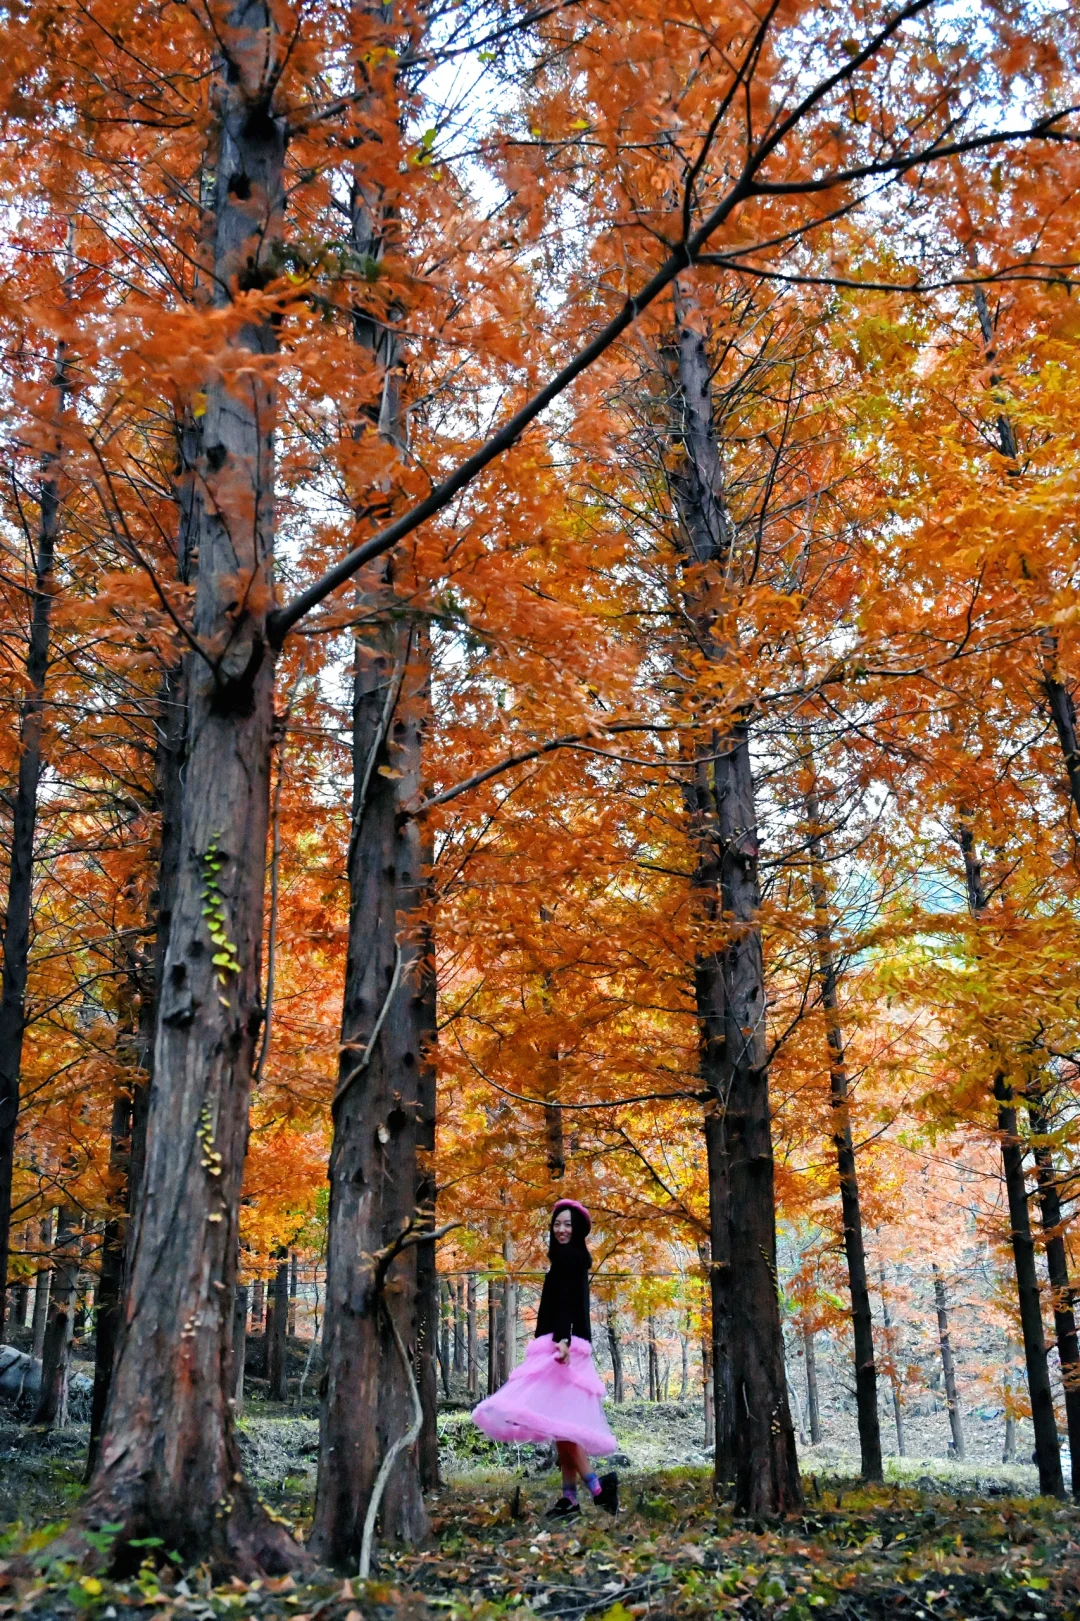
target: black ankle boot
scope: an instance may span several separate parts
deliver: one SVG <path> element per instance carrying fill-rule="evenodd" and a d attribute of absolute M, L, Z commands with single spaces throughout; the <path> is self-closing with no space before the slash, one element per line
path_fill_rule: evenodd
<path fill-rule="evenodd" d="M 545 1518 L 559 1520 L 570 1520 L 580 1516 L 581 1509 L 578 1503 L 565 1496 L 560 1496 L 552 1506 L 546 1511 Z"/>
<path fill-rule="evenodd" d="M 605 1475 L 600 1479 L 601 1490 L 593 1499 L 594 1503 L 613 1515 L 618 1514 L 618 1475 L 613 1472 Z"/>

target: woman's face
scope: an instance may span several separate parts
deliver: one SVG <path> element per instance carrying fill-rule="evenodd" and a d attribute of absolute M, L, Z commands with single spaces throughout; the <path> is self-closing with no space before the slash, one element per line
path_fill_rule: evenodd
<path fill-rule="evenodd" d="M 557 1213 L 554 1220 L 552 1230 L 557 1242 L 564 1245 L 569 1242 L 572 1236 L 572 1217 L 570 1211 L 564 1208 Z"/>

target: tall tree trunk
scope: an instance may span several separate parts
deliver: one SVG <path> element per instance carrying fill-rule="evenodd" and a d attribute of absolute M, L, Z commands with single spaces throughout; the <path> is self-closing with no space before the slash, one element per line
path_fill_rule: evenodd
<path fill-rule="evenodd" d="M 278 1250 L 278 1264 L 272 1286 L 267 1321 L 267 1333 L 266 1337 L 268 1392 L 268 1399 L 283 1402 L 287 1400 L 287 1366 L 289 1287 L 289 1261 L 287 1251 L 283 1248 Z"/>
<path fill-rule="evenodd" d="M 934 1289 L 940 1351 L 953 1451 L 957 1460 L 965 1460 L 965 1445 L 953 1354 L 951 1344 L 947 1299 L 944 1282 L 936 1262 L 933 1267 Z"/>
<path fill-rule="evenodd" d="M 499 1339 L 498 1280 L 489 1274 L 487 1281 L 487 1310 L 488 1326 L 487 1349 L 487 1395 L 493 1395 L 499 1387 Z"/>
<path fill-rule="evenodd" d="M 465 1355 L 465 1280 L 459 1276 L 454 1281 L 453 1342 L 453 1370 L 457 1375 L 466 1372 Z"/>
<path fill-rule="evenodd" d="M 390 1324 L 390 1313 L 412 1362 L 424 1417 L 419 1446 L 399 1457 L 382 1501 L 383 1536 L 412 1543 L 427 1533 L 422 1487 L 437 1481 L 436 1370 L 439 1302 L 433 1240 L 406 1248 L 394 1259 L 384 1292 L 379 1271 L 359 1257 L 383 1253 L 404 1235 L 433 1230 L 436 1190 L 426 1159 L 434 1145 L 435 982 L 429 882 L 431 839 L 408 813 L 409 802 L 421 797 L 423 737 L 429 700 L 429 652 L 426 628 L 403 607 L 391 563 L 383 561 L 365 581 L 367 605 L 383 615 L 357 638 L 353 699 L 353 819 L 349 851 L 350 917 L 339 1085 L 334 1108 L 325 1341 L 326 1377 L 312 1546 L 329 1562 L 350 1565 L 357 1555 L 367 1504 L 382 1455 L 412 1424 L 412 1402 Z M 400 439 L 399 358 L 393 311 L 355 310 L 352 329 L 381 383 L 380 403 L 366 412 L 356 431 L 393 443 Z M 384 192 L 370 193 L 357 172 L 351 200 L 351 245 L 357 254 L 377 261 L 392 217 Z M 364 492 L 358 514 L 382 518 L 394 503 L 388 477 L 382 492 Z"/>
<path fill-rule="evenodd" d="M 818 797 L 812 792 L 807 799 L 811 893 L 814 910 L 814 927 L 830 1064 L 830 1097 L 833 1125 L 833 1142 L 836 1149 L 854 1342 L 857 1414 L 863 1479 L 874 1482 L 883 1481 L 883 1470 L 871 1308 L 856 1163 L 850 1117 L 848 1075 L 839 1013 L 838 980 L 832 933 Z"/>
<path fill-rule="evenodd" d="M 79 1224 L 75 1211 L 67 1205 L 62 1205 L 59 1212 L 48 1314 L 44 1339 L 39 1397 L 32 1421 L 36 1425 L 64 1427 L 67 1419 L 68 1380 L 74 1326 L 79 1266 L 78 1240 Z"/>
<path fill-rule="evenodd" d="M 19 711 L 18 770 L 12 820 L 7 895 L 2 934 L 2 978 L 0 982 L 0 1344 L 4 1339 L 13 1171 L 20 1098 L 20 1079 L 26 1011 L 38 797 L 43 757 L 42 747 L 53 591 L 52 578 L 62 496 L 60 424 L 68 399 L 66 349 L 59 345 L 53 380 L 54 404 L 54 442 L 40 460 L 39 513 L 34 560 L 34 582 L 25 673 L 26 687 Z"/>
<path fill-rule="evenodd" d="M 715 1387 L 712 1368 L 713 1345 L 711 1333 L 702 1338 L 702 1361 L 704 1424 L 704 1447 L 706 1451 L 715 1453 L 716 1437 L 715 1410 Z"/>
<path fill-rule="evenodd" d="M 710 1093 L 703 1119 L 709 1198 L 708 1274 L 710 1301 L 714 1488 L 734 1486 L 736 1476 L 735 1387 L 733 1365 L 733 1278 L 731 1260 L 729 1167 L 724 1092 L 724 981 L 718 952 L 700 953 L 695 966 L 695 987 L 699 1034 L 699 1064 L 703 1087 Z M 719 866 L 714 849 L 700 852 L 694 884 L 708 895 L 707 903 L 713 923 L 722 904 L 719 888 Z M 697 806 L 715 802 L 708 781 L 698 783 Z"/>
<path fill-rule="evenodd" d="M 87 1468 L 87 1478 L 93 1473 L 122 1323 L 122 1307 L 125 1267 L 126 1223 L 131 1131 L 131 1091 L 121 1087 L 114 1096 L 110 1128 L 110 1211 L 103 1228 L 95 1327 L 95 1361 Z"/>
<path fill-rule="evenodd" d="M 154 888 L 150 898 L 151 944 L 147 961 L 131 960 L 128 984 L 138 993 L 137 1033 L 129 1057 L 128 1072 L 114 1099 L 110 1136 L 111 1207 L 103 1238 L 87 1478 L 92 1476 L 123 1328 L 123 1298 L 130 1267 L 134 1223 L 145 1162 L 146 1128 L 158 1006 L 179 868 L 187 710 L 184 666 L 177 664 L 165 670 L 159 687 L 155 731 L 155 763 L 153 803 L 160 816 Z M 179 477 L 176 490 L 178 512 L 177 577 L 181 584 L 190 584 L 197 469 L 198 426 L 190 419 L 178 430 Z"/>
<path fill-rule="evenodd" d="M 618 1330 L 618 1320 L 616 1311 L 613 1305 L 609 1304 L 606 1315 L 606 1331 L 613 1372 L 613 1401 L 620 1406 L 625 1400 L 623 1360 Z"/>
<path fill-rule="evenodd" d="M 1017 1115 L 1011 1086 L 1003 1072 L 995 1074 L 993 1090 L 997 1106 L 997 1122 L 1010 1220 L 1010 1240 L 1012 1249 L 1041 1493 L 1064 1496 L 1059 1442 L 1053 1404 L 1023 1158 L 1023 1149 L 1017 1128 Z M 969 910 L 976 923 L 982 919 L 988 906 L 969 810 L 963 806 L 960 815 L 959 841 L 964 863 Z"/>
<path fill-rule="evenodd" d="M 884 1264 L 879 1256 L 879 1283 L 882 1303 L 883 1323 L 886 1348 L 889 1359 L 891 1393 L 898 1454 L 901 1458 L 906 1456 L 906 1452 L 900 1380 L 896 1364 L 896 1353 L 892 1321 L 888 1302 Z"/>
<path fill-rule="evenodd" d="M 1041 1494 L 1064 1496 L 1064 1484 L 1048 1363 L 1034 1243 L 1031 1227 L 1022 1149 L 1012 1088 L 1002 1074 L 995 1076 L 994 1095 L 998 1102 L 998 1124 L 1010 1220 L 1010 1236 L 1016 1275 L 1020 1317 L 1035 1440 L 1035 1450 Z"/>
<path fill-rule="evenodd" d="M 517 1288 L 511 1269 L 514 1264 L 514 1241 L 510 1235 L 505 1235 L 503 1243 L 503 1255 L 507 1273 L 503 1288 L 503 1342 L 502 1371 L 503 1383 L 508 1379 L 517 1361 L 518 1309 Z"/>
<path fill-rule="evenodd" d="M 654 1320 L 651 1315 L 647 1321 L 648 1395 L 649 1402 L 655 1403 L 660 1399 L 658 1359 Z"/>
<path fill-rule="evenodd" d="M 90 1325 L 95 1303 L 94 1280 L 87 1267 L 87 1263 L 90 1252 L 95 1247 L 92 1233 L 84 1227 L 79 1245 L 80 1263 L 76 1277 L 76 1294 L 73 1323 L 73 1338 L 77 1342 L 84 1338 Z"/>
<path fill-rule="evenodd" d="M 248 1307 L 248 1286 L 239 1283 L 235 1286 L 232 1331 L 232 1346 L 234 1377 L 234 1408 L 237 1418 L 243 1413 Z"/>
<path fill-rule="evenodd" d="M 261 1278 L 256 1278 L 252 1286 L 251 1332 L 255 1334 L 263 1332 L 265 1328 L 265 1281 Z"/>
<path fill-rule="evenodd" d="M 734 1408 L 735 1503 L 740 1511 L 782 1513 L 801 1506 L 802 1494 L 784 1370 L 783 1338 L 777 1290 L 774 1179 L 765 1041 L 765 994 L 760 932 L 756 817 L 747 719 L 737 714 L 724 740 L 709 739 L 711 806 L 702 817 L 713 845 L 718 912 L 731 931 L 720 955 L 721 985 L 710 990 L 708 1017 L 720 1027 L 716 1034 L 702 1023 L 702 1042 L 719 1048 L 704 1080 L 713 1100 L 705 1109 L 719 1138 L 709 1157 L 710 1202 L 715 1184 L 727 1200 L 727 1212 L 710 1213 L 713 1276 L 727 1268 L 727 1310 L 714 1311 L 714 1354 L 722 1352 L 724 1326 L 730 1335 L 730 1377 Z M 684 457 L 672 481 L 688 567 L 687 608 L 695 626 L 696 651 L 718 664 L 730 654 L 716 636 L 717 575 L 732 556 L 732 528 L 725 504 L 705 340 L 684 318 L 681 290 L 676 289 L 677 324 L 671 406 Z M 717 1480 L 727 1467 L 720 1455 L 724 1417 L 719 1406 L 727 1383 L 717 1354 Z M 707 853 L 699 840 L 699 864 Z M 713 1171 L 725 1161 L 726 1176 Z"/>
<path fill-rule="evenodd" d="M 450 1375 L 451 1351 L 451 1303 L 449 1285 L 444 1278 L 440 1286 L 440 1310 L 438 1350 L 439 1363 L 445 1399 L 449 1400 L 451 1393 Z"/>
<path fill-rule="evenodd" d="M 506 1382 L 508 1376 L 507 1361 L 507 1279 L 504 1272 L 500 1279 L 497 1297 L 496 1350 L 497 1384 L 500 1389 Z"/>
<path fill-rule="evenodd" d="M 814 1331 L 804 1326 L 802 1333 L 807 1389 L 807 1406 L 811 1444 L 816 1445 L 822 1440 L 822 1432 Z"/>
<path fill-rule="evenodd" d="M 297 1294 L 298 1292 L 298 1258 L 295 1250 L 290 1253 L 289 1268 L 288 1301 L 288 1336 L 293 1339 L 296 1335 Z"/>
<path fill-rule="evenodd" d="M 1064 1393 L 1070 1457 L 1073 1461 L 1072 1491 L 1075 1498 L 1080 1499 L 1080 1353 L 1074 1309 L 1074 1292 L 1069 1275 L 1059 1185 L 1051 1150 L 1045 1139 L 1048 1131 L 1048 1124 L 1042 1100 L 1029 1096 L 1028 1109 L 1033 1136 L 1040 1140 L 1033 1148 L 1041 1219 L 1053 1305 L 1056 1338 Z"/>
<path fill-rule="evenodd" d="M 40 1241 L 42 1250 L 50 1256 L 47 1261 L 43 1255 L 36 1275 L 32 1325 L 32 1358 L 42 1360 L 48 1313 L 49 1296 L 51 1291 L 52 1271 L 51 1253 L 54 1237 L 54 1214 L 51 1210 L 40 1223 Z"/>
<path fill-rule="evenodd" d="M 287 1531 L 267 1515 L 244 1479 L 234 1426 L 232 1328 L 241 1182 L 247 1139 L 250 1088 L 262 1018 L 260 969 L 273 717 L 273 659 L 264 623 L 271 604 L 274 528 L 275 324 L 262 303 L 232 334 L 219 371 L 206 381 L 202 422 L 201 494 L 193 520 L 199 560 L 192 626 L 201 650 L 187 657 L 190 739 L 185 767 L 179 865 L 158 1013 L 142 1190 L 135 1221 L 124 1334 L 113 1380 L 97 1466 L 81 1518 L 121 1524 L 121 1540 L 157 1534 L 181 1554 L 242 1575 L 284 1570 L 301 1556 Z M 276 275 L 284 204 L 285 121 L 271 104 L 279 43 L 265 0 L 236 0 L 228 14 L 228 59 L 217 62 L 213 86 L 216 150 L 212 217 L 208 223 L 210 299 L 223 308 Z M 237 579 L 251 582 L 238 603 Z"/>
<path fill-rule="evenodd" d="M 423 1180 L 419 1156 L 430 1146 L 432 1133 L 430 939 L 423 917 L 430 857 L 420 826 L 404 809 L 421 791 L 421 749 L 427 707 L 428 669 L 425 635 L 412 620 L 389 613 L 391 601 L 382 594 L 386 617 L 358 648 L 354 695 L 354 809 L 349 859 L 350 917 L 339 1083 L 334 1105 L 325 1338 L 326 1379 L 312 1545 L 321 1559 L 340 1566 L 355 1563 L 368 1501 L 383 1454 L 412 1424 L 412 1401 L 389 1321 L 390 1312 L 415 1365 L 427 1354 L 434 1375 L 438 1298 L 419 1270 L 416 1245 L 401 1250 L 391 1262 L 385 1291 L 371 1257 L 387 1254 L 408 1230 L 413 1236 L 432 1227 L 432 1187 Z M 383 1536 L 409 1543 L 423 1538 L 428 1527 L 416 1450 L 399 1456 L 382 1503 Z"/>
<path fill-rule="evenodd" d="M 29 1289 L 25 1280 L 12 1284 L 9 1291 L 10 1301 L 10 1325 L 12 1330 L 24 1328 L 26 1321 L 26 1315 L 29 1302 Z"/>
<path fill-rule="evenodd" d="M 423 1032 L 420 1069 L 417 1079 L 418 1118 L 416 1132 L 418 1160 L 417 1171 L 417 1207 L 429 1229 L 434 1229 L 437 1190 L 431 1158 L 435 1147 L 436 1096 L 437 988 L 435 965 L 434 929 L 429 917 L 422 926 L 421 959 L 417 969 L 417 1000 L 415 1010 L 417 1028 Z M 438 1277 L 435 1240 L 421 1242 L 416 1249 L 417 1337 L 414 1368 L 424 1416 L 416 1452 L 422 1492 L 440 1487 L 437 1417 L 438 1399 L 434 1349 Z M 431 872 L 433 848 L 429 837 L 422 832 L 422 856 L 425 872 Z M 430 904 L 430 885 L 425 893 Z"/>
<path fill-rule="evenodd" d="M 722 859 L 722 891 L 724 914 L 738 930 L 725 953 L 725 999 L 724 1082 L 730 1197 L 730 1252 L 732 1283 L 732 1362 L 735 1397 L 736 1508 L 747 1513 L 787 1513 L 802 1505 L 802 1491 L 787 1393 L 777 1275 L 774 1177 L 768 1075 L 765 1054 L 765 996 L 761 937 L 758 925 L 757 832 L 747 723 L 737 721 L 715 766 Z"/>
<path fill-rule="evenodd" d="M 468 1394 L 470 1401 L 476 1401 L 479 1397 L 479 1358 L 476 1275 L 470 1272 L 467 1279 L 467 1368 Z"/>
<path fill-rule="evenodd" d="M 1013 1348 L 1012 1343 L 1006 1337 L 1005 1350 L 1004 1389 L 1005 1409 L 1005 1429 L 1002 1461 L 1007 1464 L 1015 1461 L 1016 1451 L 1016 1422 L 1012 1404 L 1011 1356 Z"/>

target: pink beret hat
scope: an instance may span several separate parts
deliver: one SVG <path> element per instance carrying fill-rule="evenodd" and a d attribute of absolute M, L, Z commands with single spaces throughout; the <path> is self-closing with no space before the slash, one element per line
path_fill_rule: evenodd
<path fill-rule="evenodd" d="M 591 1230 L 591 1217 L 589 1212 L 583 1204 L 570 1198 L 562 1198 L 557 1201 L 553 1208 L 552 1215 L 552 1222 L 561 1209 L 570 1209 L 578 1211 L 583 1217 L 587 1225 L 587 1230 Z"/>

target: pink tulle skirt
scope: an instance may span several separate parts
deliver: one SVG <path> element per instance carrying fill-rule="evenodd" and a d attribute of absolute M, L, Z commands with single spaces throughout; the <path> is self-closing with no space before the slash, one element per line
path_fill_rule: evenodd
<path fill-rule="evenodd" d="M 554 1338 L 549 1334 L 531 1340 L 524 1362 L 512 1371 L 506 1385 L 475 1407 L 472 1416 L 477 1425 L 494 1440 L 516 1442 L 576 1441 L 590 1454 L 603 1456 L 617 1451 L 618 1444 L 607 1423 L 602 1406 L 604 1386 L 594 1367 L 590 1342 L 574 1337 L 570 1343 L 570 1360 L 566 1365 L 557 1362 Z"/>

